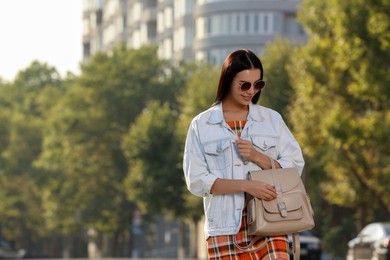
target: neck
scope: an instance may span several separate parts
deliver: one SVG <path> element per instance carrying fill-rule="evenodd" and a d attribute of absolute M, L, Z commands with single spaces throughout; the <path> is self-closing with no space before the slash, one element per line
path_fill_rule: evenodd
<path fill-rule="evenodd" d="M 249 106 L 243 105 L 245 106 L 239 105 L 241 106 L 235 106 L 231 104 L 226 104 L 224 103 L 222 108 L 223 112 L 223 115 L 226 122 L 231 121 L 239 121 L 246 120 L 247 117 L 249 112 Z"/>
<path fill-rule="evenodd" d="M 238 112 L 248 111 L 249 110 L 249 106 L 247 105 L 235 104 L 227 103 L 223 102 L 222 105 L 223 111 Z"/>

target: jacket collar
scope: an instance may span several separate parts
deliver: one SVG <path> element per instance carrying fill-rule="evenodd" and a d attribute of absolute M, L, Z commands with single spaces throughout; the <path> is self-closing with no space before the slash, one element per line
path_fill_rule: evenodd
<path fill-rule="evenodd" d="M 213 124 L 222 124 L 224 121 L 222 106 L 222 102 L 218 102 L 218 103 L 214 105 L 211 109 L 211 113 L 209 119 L 208 118 L 208 123 Z M 250 102 L 249 107 L 248 121 L 252 120 L 253 121 L 263 121 L 264 117 L 261 115 L 261 111 L 255 109 L 256 105 Z"/>

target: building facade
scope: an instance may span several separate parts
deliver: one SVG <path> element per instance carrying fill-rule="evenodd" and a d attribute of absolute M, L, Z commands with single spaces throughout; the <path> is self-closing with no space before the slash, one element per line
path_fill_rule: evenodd
<path fill-rule="evenodd" d="M 306 40 L 306 36 L 296 19 L 296 13 L 300 0 L 84 0 L 83 7 L 83 61 L 88 62 L 91 56 L 98 52 L 106 52 L 122 43 L 129 48 L 137 48 L 147 44 L 156 44 L 158 48 L 158 53 L 161 58 L 175 61 L 186 60 L 200 60 L 212 64 L 221 64 L 228 53 L 239 48 L 248 48 L 261 54 L 266 43 L 273 41 L 276 36 L 292 39 L 302 42 Z"/>

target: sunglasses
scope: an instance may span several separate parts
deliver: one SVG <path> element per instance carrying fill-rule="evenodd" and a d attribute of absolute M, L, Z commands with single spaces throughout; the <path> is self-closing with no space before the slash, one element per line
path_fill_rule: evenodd
<path fill-rule="evenodd" d="M 254 82 L 253 86 L 256 91 L 258 91 L 265 87 L 265 82 L 262 80 L 257 80 L 259 81 Z M 252 87 L 252 83 L 248 82 L 244 82 L 246 81 L 239 83 L 240 87 L 242 91 L 247 91 Z"/>

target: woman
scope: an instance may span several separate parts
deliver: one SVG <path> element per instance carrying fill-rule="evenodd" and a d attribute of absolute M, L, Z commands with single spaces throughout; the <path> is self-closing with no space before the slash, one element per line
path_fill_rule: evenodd
<path fill-rule="evenodd" d="M 248 171 L 271 168 L 269 157 L 273 159 L 277 168 L 286 167 L 297 167 L 302 171 L 304 163 L 300 147 L 285 124 L 279 113 L 256 104 L 260 96 L 261 90 L 265 85 L 263 78 L 263 67 L 257 56 L 251 50 L 238 50 L 228 55 L 222 67 L 217 94 L 214 105 L 194 118 L 189 128 L 185 147 L 183 167 L 188 189 L 195 195 L 203 197 L 205 216 L 205 232 L 208 248 L 209 259 L 289 259 L 289 248 L 287 236 L 280 236 L 270 237 L 267 245 L 252 253 L 246 253 L 239 250 L 234 243 L 235 238 L 239 245 L 244 246 L 254 238 L 247 234 L 245 199 L 245 193 L 268 201 L 275 199 L 277 195 L 274 186 L 261 182 L 248 180 Z M 255 243 L 253 247 L 263 244 L 264 238 Z"/>

